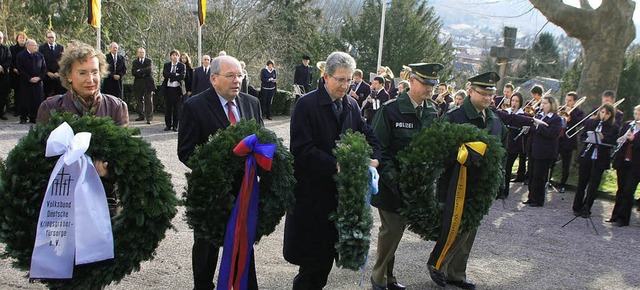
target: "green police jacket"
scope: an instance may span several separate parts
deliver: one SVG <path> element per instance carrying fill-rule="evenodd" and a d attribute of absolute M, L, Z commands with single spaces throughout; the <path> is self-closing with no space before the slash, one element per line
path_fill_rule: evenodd
<path fill-rule="evenodd" d="M 436 105 L 433 101 L 429 99 L 423 102 L 423 110 L 421 118 L 418 117 L 408 94 L 404 92 L 395 99 L 390 100 L 383 104 L 382 108 L 377 112 L 372 122 L 373 129 L 381 146 L 382 156 L 378 169 L 380 176 L 378 194 L 374 195 L 371 200 L 371 205 L 383 210 L 393 212 L 397 212 L 403 205 L 403 200 L 397 180 L 399 163 L 396 157 L 397 153 L 409 145 L 415 134 L 419 132 L 424 128 L 430 126 L 438 118 Z"/>

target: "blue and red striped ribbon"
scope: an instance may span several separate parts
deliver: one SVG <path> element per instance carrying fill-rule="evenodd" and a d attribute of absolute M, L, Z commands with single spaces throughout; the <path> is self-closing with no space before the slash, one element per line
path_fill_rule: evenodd
<path fill-rule="evenodd" d="M 227 225 L 218 282 L 218 289 L 226 289 L 247 290 L 248 266 L 255 238 L 258 216 L 259 185 L 256 173 L 257 169 L 256 164 L 265 170 L 270 171 L 273 157 L 276 148 L 276 144 L 258 144 L 258 137 L 254 134 L 244 138 L 233 150 L 237 156 L 247 156 L 243 180 L 234 209 Z"/>

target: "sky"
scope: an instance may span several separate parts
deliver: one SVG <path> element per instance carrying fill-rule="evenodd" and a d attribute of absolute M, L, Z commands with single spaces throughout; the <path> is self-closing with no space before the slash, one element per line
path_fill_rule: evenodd
<path fill-rule="evenodd" d="M 640 6 L 637 1 L 633 1 L 636 2 L 636 10 L 635 8 L 633 19 L 636 24 L 640 23 Z M 589 2 L 594 9 L 595 9 L 600 6 L 600 5 L 602 1 L 600 0 L 590 0 Z M 565 0 L 564 3 L 574 6 L 579 7 L 579 1 L 577 0 Z"/>

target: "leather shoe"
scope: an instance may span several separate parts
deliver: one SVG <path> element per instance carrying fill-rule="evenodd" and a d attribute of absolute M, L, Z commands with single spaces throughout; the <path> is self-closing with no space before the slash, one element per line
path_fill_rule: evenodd
<path fill-rule="evenodd" d="M 373 279 L 373 277 L 370 278 L 372 286 L 372 288 L 370 289 L 375 290 L 386 290 L 388 289 L 384 287 L 375 283 Z"/>
<path fill-rule="evenodd" d="M 150 124 L 151 124 L 151 121 L 148 121 L 145 123 Z"/>
<path fill-rule="evenodd" d="M 28 122 L 24 119 L 21 119 L 19 123 L 21 124 L 25 124 Z"/>
<path fill-rule="evenodd" d="M 605 221 L 608 223 L 616 223 L 617 221 L 617 219 L 615 218 L 611 218 Z"/>
<path fill-rule="evenodd" d="M 178 131 L 177 127 L 173 127 L 172 130 L 172 131 L 177 132 Z"/>
<path fill-rule="evenodd" d="M 528 204 L 530 207 L 542 207 L 543 205 L 544 204 L 533 202 L 532 202 Z"/>
<path fill-rule="evenodd" d="M 565 188 L 564 187 L 560 187 L 558 191 L 560 193 L 565 193 Z"/>
<path fill-rule="evenodd" d="M 429 275 L 430 273 L 430 278 L 438 285 L 442 287 L 445 287 L 447 283 L 445 278 L 444 273 L 441 272 L 436 270 L 432 265 L 428 265 Z"/>
<path fill-rule="evenodd" d="M 616 222 L 612 224 L 617 227 L 621 227 L 628 226 L 628 223 L 620 222 Z"/>
<path fill-rule="evenodd" d="M 529 180 L 527 179 L 525 179 L 523 183 L 523 185 L 528 185 L 529 184 Z"/>
<path fill-rule="evenodd" d="M 446 281 L 446 283 L 457 287 L 463 289 L 476 289 L 476 285 L 468 281 Z"/>
<path fill-rule="evenodd" d="M 164 131 L 168 131 L 171 130 L 171 127 L 168 127 L 168 126 L 164 128 Z"/>
<path fill-rule="evenodd" d="M 146 119 L 143 117 L 137 117 L 139 118 L 135 119 L 135 121 L 142 121 Z"/>
<path fill-rule="evenodd" d="M 0 116 L 0 120 L 8 120 L 8 118 L 3 115 L 4 116 Z"/>
<path fill-rule="evenodd" d="M 387 289 L 390 290 L 405 290 L 406 288 L 405 286 L 397 282 L 392 282 L 394 283 L 388 283 L 387 285 Z"/>
<path fill-rule="evenodd" d="M 588 210 L 584 210 L 582 211 L 580 216 L 583 218 L 589 218 L 591 216 L 591 212 Z"/>
<path fill-rule="evenodd" d="M 529 204 L 534 203 L 530 200 L 526 200 L 526 201 L 521 202 L 524 204 Z"/>
<path fill-rule="evenodd" d="M 521 182 L 525 180 L 525 178 L 521 177 L 517 177 L 513 179 L 512 178 L 511 182 Z"/>

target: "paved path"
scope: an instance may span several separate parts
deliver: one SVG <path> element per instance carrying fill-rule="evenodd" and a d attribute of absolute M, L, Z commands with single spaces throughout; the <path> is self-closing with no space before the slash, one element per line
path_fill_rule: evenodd
<path fill-rule="evenodd" d="M 547 202 L 543 208 L 524 207 L 520 202 L 526 194 L 526 188 L 514 183 L 510 197 L 505 203 L 495 202 L 479 230 L 467 269 L 468 277 L 481 289 L 640 289 L 640 218 L 638 212 L 634 209 L 630 227 L 616 228 L 603 221 L 609 217 L 613 205 L 611 201 L 595 201 L 593 220 L 600 236 L 580 218 L 563 228 L 560 227 L 572 218 L 571 209 L 572 193 L 559 194 L 554 192 L 547 195 Z M 110 285 L 107 289 L 191 289 L 191 256 L 192 233 L 184 220 L 184 208 L 181 207 L 173 222 L 177 230 L 169 230 L 165 239 L 161 242 L 154 260 L 143 263 L 140 271 L 132 274 L 116 285 Z M 290 289 L 292 279 L 298 268 L 287 263 L 282 256 L 283 222 L 273 234 L 262 239 L 261 243 L 255 247 L 258 278 L 261 289 Z M 430 279 L 426 270 L 426 260 L 435 243 L 422 241 L 416 234 L 406 231 L 397 253 L 396 270 L 399 281 L 412 289 L 439 289 Z M 157 117 L 151 125 L 132 121 L 132 126 L 139 127 L 144 137 L 157 151 L 159 157 L 172 177 L 176 192 L 181 196 L 186 184 L 184 173 L 188 170 L 176 157 L 177 132 L 163 133 L 162 115 Z M 375 226 L 372 233 L 372 246 L 368 267 L 365 271 L 365 284 L 360 288 L 357 283 L 363 273 L 333 268 L 326 289 L 369 289 L 370 270 L 376 254 L 375 248 L 379 223 L 378 214 L 374 210 Z M 28 283 L 24 273 L 10 267 L 10 260 L 0 260 L 0 289 L 45 289 L 42 285 Z M 7 121 L 0 121 L 0 158 L 6 158 L 8 153 L 28 129 L 28 125 L 19 125 L 15 117 Z M 284 144 L 289 145 L 289 118 L 278 117 L 271 121 L 267 121 L 266 126 L 283 138 Z"/>

